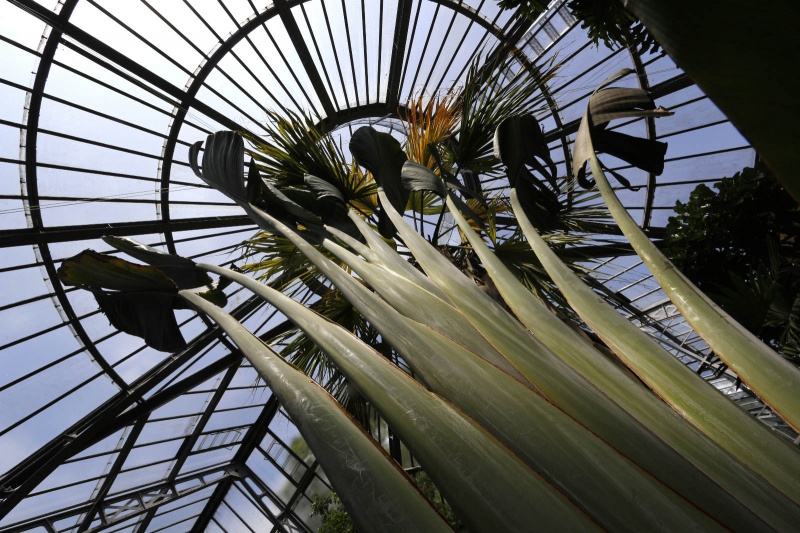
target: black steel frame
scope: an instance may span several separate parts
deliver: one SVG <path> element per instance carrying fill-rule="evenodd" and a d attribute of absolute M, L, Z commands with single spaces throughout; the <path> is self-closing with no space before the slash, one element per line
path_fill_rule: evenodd
<path fill-rule="evenodd" d="M 243 368 L 241 354 L 211 324 L 182 351 L 159 363 L 134 382 L 127 382 L 104 357 L 82 324 L 58 278 L 50 244 L 97 239 L 104 235 L 160 235 L 169 252 L 177 253 L 176 244 L 195 239 L 176 239 L 180 232 L 215 229 L 241 231 L 254 227 L 246 216 L 174 218 L 171 214 L 170 186 L 194 184 L 173 180 L 172 166 L 188 164 L 175 159 L 176 147 L 189 145 L 179 137 L 184 125 L 208 134 L 208 127 L 190 119 L 189 112 L 196 112 L 226 128 L 247 131 L 244 126 L 199 98 L 209 76 L 217 70 L 263 110 L 267 110 L 219 66 L 223 57 L 233 57 L 258 81 L 233 48 L 242 41 L 249 43 L 270 71 L 274 72 L 249 37 L 259 27 L 278 45 L 266 25 L 273 17 L 281 21 L 321 110 L 293 71 L 292 76 L 324 128 L 329 131 L 362 118 L 403 115 L 399 97 L 410 89 L 437 92 L 453 66 L 455 51 L 439 81 L 431 86 L 433 70 L 418 88 L 419 65 L 410 80 L 410 44 L 422 40 L 425 53 L 441 58 L 446 40 L 459 16 L 486 32 L 472 57 L 486 44 L 492 55 L 502 48 L 524 48 L 540 31 L 551 32 L 546 26 L 559 9 L 550 10 L 537 27 L 521 16 L 511 16 L 502 27 L 481 15 L 482 2 L 476 9 L 456 0 L 398 0 L 393 36 L 386 36 L 392 47 L 385 87 L 379 79 L 374 87 L 374 98 L 368 81 L 360 94 L 355 60 L 363 60 L 364 78 L 369 79 L 365 5 L 361 0 L 362 58 L 354 57 L 354 35 L 346 28 L 349 65 L 341 65 L 336 54 L 336 77 L 319 68 L 324 36 L 311 34 L 311 48 L 299 23 L 311 28 L 304 0 L 277 0 L 261 11 L 249 0 L 254 15 L 242 24 L 220 3 L 237 28 L 227 39 L 217 34 L 192 6 L 186 3 L 220 42 L 210 55 L 196 47 L 146 0 L 140 0 L 204 58 L 194 73 L 176 64 L 190 79 L 182 89 L 69 22 L 79 0 L 64 0 L 58 14 L 48 10 L 33 0 L 6 0 L 47 24 L 51 31 L 39 52 L 0 36 L 4 41 L 40 59 L 31 88 L 0 78 L 0 83 L 27 93 L 25 122 L 0 121 L 0 126 L 20 129 L 25 149 L 19 159 L 0 158 L 0 163 L 20 166 L 28 190 L 17 198 L 25 203 L 29 228 L 0 230 L 0 248 L 33 246 L 38 256 L 35 263 L 0 270 L 42 267 L 53 291 L 18 304 L 53 297 L 81 345 L 119 389 L 118 393 L 0 477 L 0 519 L 6 515 L 55 469 L 93 445 L 121 430 L 130 431 L 92 501 L 1 530 L 17 532 L 36 525 L 55 532 L 53 522 L 70 517 L 80 518 L 79 531 L 95 531 L 140 515 L 136 531 L 145 531 L 161 506 L 208 487 L 215 487 L 201 512 L 193 519 L 192 531 L 202 531 L 210 524 L 230 489 L 245 478 L 260 486 L 263 494 L 249 494 L 277 531 L 285 531 L 281 523 L 314 476 L 316 464 L 309 467 L 286 507 L 276 516 L 259 499 L 270 490 L 244 464 L 263 439 L 280 405 L 271 396 L 246 432 L 229 463 L 190 474 L 180 472 L 236 373 Z M 41 106 L 45 98 L 163 139 L 161 154 L 149 154 L 111 145 L 105 147 L 159 160 L 157 177 L 140 176 L 49 164 L 37 160 L 38 135 L 69 136 L 39 127 Z M 37 169 L 50 168 L 71 172 L 98 174 L 153 183 L 159 185 L 158 219 L 151 221 L 47 227 L 40 214 L 41 201 L 59 199 L 38 194 Z M 163 482 L 109 497 L 110 489 L 153 411 L 220 374 L 222 382 L 183 443 Z M 168 133 L 163 134 L 46 93 L 47 78 L 53 64 L 172 118 Z M 96 77 L 78 71 L 54 58 L 59 47 L 69 48 L 174 108 L 169 113 Z M 578 121 L 563 122 L 555 98 L 564 85 L 544 93 L 557 127 L 545 137 L 560 144 L 569 171 L 570 138 L 578 129 Z M 646 65 L 635 51 L 629 53 L 642 87 L 650 89 L 656 97 L 670 95 L 693 85 L 683 73 L 650 88 Z M 432 50 L 433 23 L 424 38 L 415 39 L 423 2 L 435 3 L 435 17 L 451 15 L 439 49 Z M 190 366 L 220 341 L 230 353 L 190 372 Z M 657 181 L 649 176 L 642 226 L 649 227 Z M 234 309 L 233 315 L 244 320 L 261 307 L 253 298 Z M 283 322 L 261 336 L 266 340 L 288 329 L 291 324 Z M 336 47 L 326 4 L 322 4 L 331 47 Z M 215 94 L 253 122 L 257 120 L 224 95 Z M 298 98 L 278 80 L 288 99 L 299 109 Z M 261 86 L 279 108 L 285 105 L 262 82 Z M 153 45 L 120 20 L 116 21 L 153 49 Z M 701 361 L 701 371 L 720 368 L 708 359 Z M 519 62 L 527 69 L 536 66 L 518 51 Z M 346 100 L 340 103 L 333 85 L 338 81 Z M 576 25 L 572 19 L 567 30 L 553 40 L 555 45 Z M 84 0 L 113 19 L 112 15 L 93 0 Z M 183 482 L 197 483 L 187 492 L 176 487 Z M 657 137 L 651 120 L 646 129 L 648 137 Z M 620 245 L 609 245 L 609 254 L 620 255 Z M 347 75 L 351 74 L 355 95 L 349 95 Z M 73 137 L 78 142 L 104 146 L 96 141 Z M 571 84 L 591 71 L 594 66 L 570 80 Z M 291 61 L 279 50 L 280 59 L 288 66 Z M 380 18 L 388 17 L 381 1 Z M 587 96 L 587 90 L 566 106 Z M 455 52 L 465 43 L 466 31 Z"/>

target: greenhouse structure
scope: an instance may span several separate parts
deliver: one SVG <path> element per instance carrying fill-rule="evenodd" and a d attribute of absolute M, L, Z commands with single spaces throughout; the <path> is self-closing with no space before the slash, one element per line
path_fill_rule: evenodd
<path fill-rule="evenodd" d="M 670 244 L 677 215 L 722 199 L 731 176 L 775 178 L 797 199 L 790 162 L 798 159 L 797 103 L 739 113 L 717 71 L 704 77 L 703 62 L 767 79 L 766 103 L 798 93 L 783 83 L 800 57 L 769 42 L 800 15 L 790 1 L 770 14 L 752 13 L 754 31 L 730 26 L 755 7 L 738 2 L 716 22 L 701 12 L 678 34 L 651 0 L 593 3 L 618 7 L 627 44 L 597 34 L 581 0 L 528 1 L 449 0 L 0 0 L 0 533 L 145 532 L 481 531 L 688 530 L 790 531 L 800 517 L 800 390 L 800 218 L 789 193 L 783 215 L 776 195 L 753 218 L 787 226 L 752 235 L 764 258 L 744 274 L 686 275 L 723 308 L 720 321 L 759 346 L 730 357 L 716 338 L 740 339 L 715 325 L 703 331 L 709 312 L 680 307 L 692 299 L 649 254 L 662 251 L 680 266 L 703 235 Z M 654 252 L 643 252 L 613 212 L 607 194 L 618 199 Z M 696 21 L 729 29 L 731 47 L 712 30 L 706 52 L 693 53 Z M 750 191 L 719 224 L 751 221 Z M 737 51 L 750 42 L 776 61 L 768 65 Z M 625 352 L 629 336 L 644 346 L 635 356 Z M 574 345 L 550 339 L 555 329 Z M 266 286 L 262 295 L 244 277 Z M 786 135 L 780 143 L 761 132 Z"/>

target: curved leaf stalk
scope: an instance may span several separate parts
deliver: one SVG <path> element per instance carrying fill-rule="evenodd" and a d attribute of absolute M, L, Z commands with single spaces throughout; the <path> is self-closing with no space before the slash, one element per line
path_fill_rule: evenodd
<path fill-rule="evenodd" d="M 404 472 L 386 453 L 344 410 L 335 399 L 301 372 L 285 361 L 226 312 L 191 291 L 185 290 L 177 293 L 196 308 L 210 316 L 238 346 L 281 403 L 314 453 L 358 528 L 362 530 L 404 533 L 408 531 L 453 531 L 435 511 Z M 375 505 L 363 505 L 367 500 Z"/>
<path fill-rule="evenodd" d="M 483 531 L 497 529 L 520 532 L 534 523 L 556 530 L 594 530 L 598 527 L 558 491 L 550 485 L 483 429 L 444 400 L 428 391 L 370 347 L 345 330 L 325 320 L 295 301 L 247 276 L 211 265 L 200 264 L 202 268 L 229 278 L 246 287 L 278 308 L 321 347 L 362 394 L 370 400 L 435 481 L 449 502 L 472 530 Z"/>
<path fill-rule="evenodd" d="M 791 531 L 800 516 L 800 508 L 703 434 L 615 364 L 596 350 L 592 345 L 555 315 L 537 298 L 530 293 L 492 252 L 448 198 L 448 207 L 508 305 L 520 320 L 544 343 L 631 415 L 645 427 L 654 433 L 711 480 L 697 476 L 694 472 L 675 468 L 666 462 L 656 474 L 663 481 L 688 497 L 691 501 L 704 501 L 708 508 L 717 509 L 722 516 L 729 515 L 731 527 L 742 526 L 741 518 L 732 516 L 737 506 L 730 506 L 728 499 L 717 495 L 720 487 L 773 527 L 783 531 Z"/>
<path fill-rule="evenodd" d="M 613 191 L 592 148 L 589 160 L 597 185 L 617 223 L 633 247 L 680 312 L 720 359 L 766 403 L 796 430 L 800 430 L 800 370 L 769 347 L 734 320 L 687 279 L 658 249 L 629 215 Z M 586 140 L 591 149 L 591 135 Z"/>
<path fill-rule="evenodd" d="M 511 200 L 518 221 L 529 242 L 547 271 L 574 309 L 592 329 L 626 364 L 632 371 L 670 406 L 737 459 L 755 471 L 796 503 L 800 503 L 800 455 L 762 424 L 734 404 L 665 350 L 644 332 L 629 321 L 584 284 L 550 249 L 528 221 L 512 189 Z"/>
<path fill-rule="evenodd" d="M 424 240 L 409 227 L 395 211 L 386 209 L 406 243 L 434 281 L 450 294 L 451 299 L 477 329 L 483 333 L 542 393 L 571 416 L 629 458 L 649 471 L 661 469 L 659 454 L 653 454 L 650 450 L 661 449 L 665 457 L 672 452 L 665 443 L 646 430 L 627 413 L 534 337 L 516 320 L 509 320 L 509 315 L 465 277 Z M 642 445 L 643 439 L 648 441 L 647 447 Z"/>
<path fill-rule="evenodd" d="M 469 350 L 528 386 L 532 387 L 531 383 L 467 321 L 463 315 L 451 305 L 410 281 L 382 267 L 362 261 L 346 250 L 327 239 L 323 239 L 322 246 L 350 268 L 369 285 L 391 306 L 405 316 L 419 323 L 424 324 L 453 341 L 463 345 Z"/>
<path fill-rule="evenodd" d="M 371 249 L 377 253 L 379 257 L 379 262 L 392 271 L 427 290 L 444 301 L 448 301 L 446 294 L 434 283 L 426 276 L 397 254 L 397 251 L 389 245 L 369 227 L 367 223 L 363 220 L 353 211 L 349 210 L 348 214 L 351 220 L 353 221 Z"/>
<path fill-rule="evenodd" d="M 716 530 L 720 526 L 688 502 L 640 470 L 553 406 L 521 386 L 492 387 L 494 368 L 473 356 L 468 358 L 450 355 L 448 347 L 453 344 L 440 336 L 443 342 L 419 346 L 422 350 L 435 352 L 441 366 L 449 370 L 432 379 L 432 389 L 448 393 L 465 414 L 478 413 L 475 421 L 496 435 L 547 480 L 607 529 L 633 531 Z M 350 354 L 373 351 L 347 332 L 333 325 L 322 324 L 314 314 L 291 300 L 245 276 L 202 264 L 211 271 L 235 280 L 269 301 L 290 318 L 320 345 L 338 365 L 342 355 L 328 351 L 334 349 L 319 331 L 324 328 L 341 341 Z M 374 386 L 386 388 L 390 386 L 371 377 Z M 406 442 L 414 452 L 416 444 L 413 440 Z M 363 364 L 372 364 L 367 356 L 362 355 Z M 626 505 L 626 512 L 620 512 L 620 504 Z M 442 382 L 451 382 L 449 389 Z M 522 398 L 527 390 L 529 398 Z M 369 391 L 361 391 L 369 398 Z M 760 524 L 752 519 L 750 524 Z"/>

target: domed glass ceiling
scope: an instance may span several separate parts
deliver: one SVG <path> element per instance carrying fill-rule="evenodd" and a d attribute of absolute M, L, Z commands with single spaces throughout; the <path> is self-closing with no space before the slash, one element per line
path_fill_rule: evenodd
<path fill-rule="evenodd" d="M 653 124 L 642 121 L 624 126 L 625 131 L 670 142 L 665 171 L 657 179 L 629 167 L 618 170 L 642 188 L 618 191 L 629 210 L 657 237 L 677 200 L 685 200 L 696 184 L 714 181 L 752 165 L 755 154 L 725 118 L 667 56 L 595 47 L 558 0 L 533 23 L 488 1 L 416 0 L 274 0 L 203 0 L 160 2 L 149 0 L 1 0 L 0 17 L 0 323 L 0 531 L 316 531 L 317 518 L 310 518 L 310 496 L 332 489 L 279 404 L 234 347 L 211 322 L 185 310 L 178 318 L 189 347 L 175 354 L 160 353 L 110 326 L 90 294 L 61 285 L 54 272 L 62 260 L 88 248 L 108 253 L 103 234 L 126 235 L 185 257 L 221 264 L 239 257 L 237 247 L 257 230 L 237 206 L 194 176 L 188 164 L 188 147 L 219 129 L 244 129 L 260 136 L 270 111 L 310 112 L 323 126 L 345 139 L 357 124 L 394 121 L 398 107 L 414 95 L 433 95 L 463 83 L 468 67 L 506 46 L 518 50 L 518 61 L 507 68 L 509 80 L 523 67 L 563 62 L 546 89 L 550 109 L 539 117 L 560 172 L 567 174 L 567 156 L 589 95 L 604 78 L 623 67 L 635 69 L 639 82 L 676 115 Z M 794 435 L 707 352 L 635 257 L 610 257 L 594 266 L 596 278 L 633 302 L 649 319 L 648 331 L 728 395 L 793 439 Z M 241 291 L 231 291 L 227 309 L 263 338 L 283 320 Z"/>

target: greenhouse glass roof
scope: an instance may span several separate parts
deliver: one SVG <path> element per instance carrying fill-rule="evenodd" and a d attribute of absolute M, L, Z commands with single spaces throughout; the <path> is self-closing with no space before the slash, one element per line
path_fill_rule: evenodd
<path fill-rule="evenodd" d="M 188 347 L 175 353 L 161 353 L 111 326 L 89 293 L 61 284 L 55 272 L 62 260 L 87 248 L 110 253 L 102 235 L 129 236 L 166 251 L 208 263 L 227 264 L 238 257 L 241 244 L 258 230 L 236 205 L 196 177 L 189 166 L 189 147 L 217 130 L 234 129 L 260 136 L 271 112 L 307 112 L 345 144 L 356 127 L 370 123 L 400 133 L 398 110 L 415 95 L 433 96 L 463 83 L 469 67 L 508 47 L 516 51 L 505 75 L 510 81 L 522 70 L 562 63 L 542 92 L 547 105 L 538 117 L 560 174 L 569 173 L 571 147 L 589 95 L 602 80 L 623 67 L 637 73 L 626 83 L 650 89 L 658 102 L 676 113 L 669 118 L 624 124 L 623 131 L 669 142 L 664 174 L 657 177 L 623 165 L 618 170 L 639 187 L 617 191 L 626 207 L 651 235 L 659 236 L 677 200 L 685 201 L 696 184 L 711 183 L 753 164 L 756 153 L 690 79 L 663 52 L 640 54 L 593 45 L 560 0 L 555 0 L 536 21 L 499 9 L 494 1 L 412 0 L 193 0 L 158 2 L 151 0 L 0 0 L 0 363 L 0 531 L 316 531 L 319 518 L 310 516 L 311 497 L 331 491 L 329 482 L 281 406 L 238 350 L 208 318 L 183 310 L 177 316 Z M 612 256 L 592 265 L 595 278 L 642 310 L 635 319 L 667 348 L 743 406 L 792 439 L 797 436 L 711 356 L 634 255 Z M 226 309 L 264 339 L 284 320 L 275 310 L 231 286 Z M 375 437 L 384 443 L 387 429 L 378 424 Z M 502 197 L 508 184 L 491 182 Z"/>

